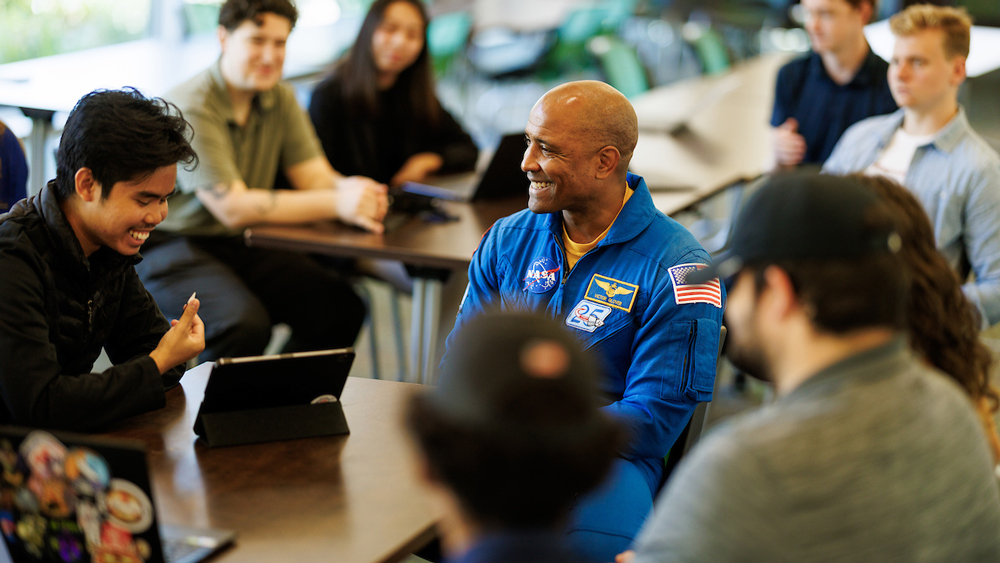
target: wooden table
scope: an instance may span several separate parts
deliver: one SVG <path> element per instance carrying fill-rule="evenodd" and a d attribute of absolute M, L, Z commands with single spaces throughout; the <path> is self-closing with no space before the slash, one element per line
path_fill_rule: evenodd
<path fill-rule="evenodd" d="M 405 399 L 419 388 L 411 384 L 350 377 L 341 396 L 351 435 L 209 449 L 195 442 L 193 426 L 212 364 L 205 363 L 187 372 L 181 386 L 168 392 L 166 408 L 128 420 L 109 432 L 114 436 L 140 439 L 148 445 L 154 497 L 160 520 L 164 523 L 235 530 L 239 535 L 236 545 L 223 553 L 217 561 L 262 562 L 388 562 L 400 560 L 432 539 L 437 515 L 419 482 L 400 418 Z"/>
<path fill-rule="evenodd" d="M 414 217 L 387 233 L 374 234 L 333 222 L 302 226 L 270 226 L 247 229 L 245 235 L 248 245 L 342 257 L 363 257 L 402 261 L 414 278 L 409 365 L 411 380 L 427 383 L 435 368 L 432 364 L 438 335 L 442 282 L 451 270 L 467 268 L 481 238 L 494 222 L 525 207 L 527 199 L 526 195 L 517 198 L 471 203 L 443 202 L 446 212 L 458 218 L 455 222 L 429 223 Z"/>

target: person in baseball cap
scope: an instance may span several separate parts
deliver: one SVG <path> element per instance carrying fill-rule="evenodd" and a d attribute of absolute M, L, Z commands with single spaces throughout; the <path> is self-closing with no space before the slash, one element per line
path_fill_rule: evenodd
<path fill-rule="evenodd" d="M 619 426 L 601 411 L 597 388 L 598 364 L 557 321 L 528 313 L 489 313 L 472 320 L 457 337 L 453 355 L 438 387 L 413 397 L 407 407 L 406 424 L 416 445 L 423 475 L 443 508 L 442 543 L 452 562 L 567 562 L 583 561 L 571 552 L 562 527 L 577 497 L 595 487 L 606 474 L 625 436 Z"/>
<path fill-rule="evenodd" d="M 993 474 L 992 459 L 971 403 L 959 386 L 912 352 L 906 337 L 908 275 L 899 253 L 901 243 L 892 209 L 854 179 L 830 176 L 785 175 L 772 178 L 751 198 L 736 220 L 729 251 L 701 275 L 728 278 L 730 290 L 725 319 L 729 332 L 727 356 L 746 372 L 774 383 L 777 399 L 760 409 L 738 415 L 712 431 L 679 463 L 631 552 L 619 555 L 619 562 L 854 561 L 906 562 L 932 552 L 934 561 L 1000 561 L 1000 497 Z"/>

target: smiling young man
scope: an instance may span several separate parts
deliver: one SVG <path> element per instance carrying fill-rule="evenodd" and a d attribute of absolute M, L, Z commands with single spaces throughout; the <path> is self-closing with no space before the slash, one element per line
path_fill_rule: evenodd
<path fill-rule="evenodd" d="M 168 324 L 135 273 L 139 251 L 150 233 L 167 216 L 167 198 L 172 195 L 178 162 L 190 165 L 198 160 L 189 143 L 190 128 L 176 109 L 160 100 L 149 100 L 134 91 L 97 91 L 82 98 L 68 118 L 57 154 L 57 176 L 40 193 L 15 205 L 10 212 L 0 216 L 0 372 L 0 423 L 89 431 L 165 405 L 165 390 L 177 384 L 184 371 L 184 363 L 204 349 L 204 326 L 198 315 L 199 300 L 187 298 L 181 318 Z M 115 365 L 101 373 L 90 373 L 103 347 Z"/>
<path fill-rule="evenodd" d="M 972 130 L 958 99 L 958 89 L 965 79 L 965 64 L 969 51 L 971 21 L 963 9 L 917 4 L 892 17 L 889 25 L 897 38 L 889 72 L 889 80 L 893 94 L 902 109 L 895 113 L 862 121 L 848 130 L 825 165 L 823 171 L 838 174 L 859 172 L 889 176 L 909 189 L 922 203 L 933 223 L 937 247 L 962 279 L 968 278 L 971 270 L 976 279 L 963 285 L 964 292 L 977 308 L 984 328 L 1000 321 L 1000 156 Z"/>
<path fill-rule="evenodd" d="M 802 164 L 820 165 L 827 159 L 841 135 L 851 125 L 865 118 L 894 111 L 896 107 L 886 81 L 887 64 L 871 51 L 863 32 L 875 9 L 875 0 L 802 0 L 805 17 L 805 28 L 811 40 L 812 52 L 806 57 L 790 62 L 780 70 L 777 80 L 775 100 L 771 121 L 776 162 L 779 167 L 792 167 Z"/>
<path fill-rule="evenodd" d="M 530 181 L 529 209 L 500 220 L 487 232 L 469 267 L 469 285 L 442 365 L 447 373 L 452 345 L 470 319 L 490 309 L 539 311 L 565 324 L 600 361 L 604 410 L 622 423 L 629 433 L 629 443 L 620 451 L 609 478 L 596 492 L 582 497 L 574 510 L 569 528 L 571 541 L 586 558 L 608 562 L 630 543 L 649 512 L 662 476 L 663 459 L 690 418 L 697 403 L 712 398 L 724 294 L 717 280 L 703 284 L 688 284 L 686 276 L 709 263 L 709 255 L 683 227 L 657 210 L 643 179 L 626 171 L 639 134 L 636 115 L 626 97 L 606 84 L 589 80 L 561 85 L 546 93 L 533 107 L 525 130 L 527 143 L 522 166 Z"/>
<path fill-rule="evenodd" d="M 261 224 L 293 224 L 336 219 L 378 233 L 387 208 L 386 186 L 364 177 L 342 177 L 327 161 L 308 117 L 297 103 L 292 85 L 280 83 L 287 39 L 299 14 L 290 0 L 229 0 L 220 9 L 218 34 L 222 50 L 218 62 L 168 93 L 166 98 L 178 104 L 196 132 L 192 143 L 202 162 L 196 170 L 179 169 L 174 211 L 145 251 L 148 259 L 138 268 L 143 280 L 166 315 L 178 314 L 186 296 L 196 290 L 213 305 L 206 319 L 207 347 L 202 359 L 261 354 L 270 338 L 272 324 L 284 322 L 294 330 L 285 351 L 346 347 L 354 344 L 365 315 L 365 307 L 348 282 L 307 256 L 247 247 L 242 237 L 244 227 Z M 284 172 L 294 190 L 274 190 L 277 172 Z"/>

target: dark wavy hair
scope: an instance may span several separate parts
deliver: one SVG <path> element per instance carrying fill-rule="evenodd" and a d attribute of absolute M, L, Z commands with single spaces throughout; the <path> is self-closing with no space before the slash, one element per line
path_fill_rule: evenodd
<path fill-rule="evenodd" d="M 220 9 L 219 18 L 219 24 L 231 32 L 241 25 L 245 20 L 250 20 L 259 26 L 262 22 L 261 16 L 265 13 L 271 13 L 288 18 L 293 29 L 297 21 L 298 13 L 294 3 L 288 0 L 227 0 Z"/>
<path fill-rule="evenodd" d="M 385 12 L 389 6 L 397 2 L 403 2 L 414 6 L 420 14 L 424 27 L 424 45 L 414 63 L 401 72 L 394 87 L 408 93 L 406 113 L 415 117 L 426 126 L 433 127 L 439 123 L 441 107 L 436 97 L 434 81 L 427 40 L 427 28 L 430 20 L 423 2 L 419 0 L 376 0 L 371 6 L 363 22 L 354 45 L 350 50 L 336 65 L 334 73 L 341 77 L 342 93 L 347 107 L 362 107 L 370 117 L 377 117 L 380 112 L 377 84 L 377 70 L 372 49 L 372 42 L 375 31 L 382 22 Z"/>
<path fill-rule="evenodd" d="M 936 248 L 932 225 L 920 202 L 905 188 L 889 178 L 857 175 L 857 179 L 876 193 L 892 210 L 896 216 L 897 228 L 903 244 L 900 254 L 911 278 L 910 294 L 907 305 L 909 332 L 912 347 L 934 366 L 957 381 L 973 399 L 986 398 L 995 413 L 1000 406 L 1000 394 L 990 384 L 989 376 L 993 361 L 991 352 L 979 339 L 979 319 L 977 311 L 964 295 L 959 278 Z"/>
<path fill-rule="evenodd" d="M 440 413 L 424 395 L 413 395 L 406 408 L 405 424 L 427 461 L 433 478 L 452 491 L 465 511 L 480 525 L 488 529 L 535 528 L 553 528 L 564 519 L 578 496 L 596 487 L 607 473 L 625 439 L 624 430 L 603 412 L 586 423 L 577 424 L 572 434 L 551 431 L 553 426 L 564 426 L 579 418 L 581 406 L 565 396 L 542 393 L 532 393 L 512 398 L 506 410 L 518 411 L 510 420 L 523 419 L 517 424 L 488 427 L 457 423 Z"/>
<path fill-rule="evenodd" d="M 135 89 L 128 88 L 121 90 L 97 90 L 86 95 L 77 102 L 64 127 L 56 157 L 57 171 L 55 188 L 58 199 L 63 200 L 75 193 L 75 173 L 82 168 L 89 168 L 102 187 L 101 198 L 107 200 L 115 183 L 123 181 L 135 181 L 149 176 L 159 168 L 180 163 L 192 168 L 197 165 L 198 158 L 190 143 L 193 134 L 192 129 L 176 106 L 159 98 L 147 98 Z"/>

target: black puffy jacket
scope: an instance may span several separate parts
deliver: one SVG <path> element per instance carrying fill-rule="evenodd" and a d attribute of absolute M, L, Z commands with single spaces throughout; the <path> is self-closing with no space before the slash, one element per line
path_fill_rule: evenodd
<path fill-rule="evenodd" d="M 61 209 L 51 184 L 37 195 L 19 202 L 7 213 L 0 216 L 0 422 L 81 431 L 96 429 L 118 420 L 164 406 L 166 389 L 178 383 L 184 367 L 176 368 L 161 376 L 154 361 L 148 355 L 170 327 L 150 294 L 145 290 L 133 267 L 142 257 L 124 256 L 104 246 L 87 258 Z M 115 365 L 102 373 L 90 373 L 103 346 Z"/>

